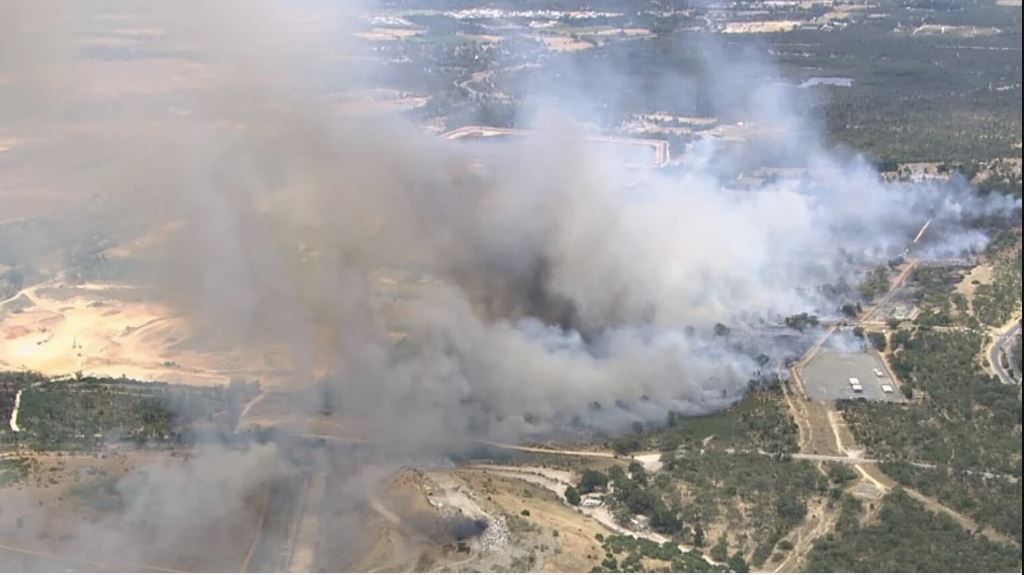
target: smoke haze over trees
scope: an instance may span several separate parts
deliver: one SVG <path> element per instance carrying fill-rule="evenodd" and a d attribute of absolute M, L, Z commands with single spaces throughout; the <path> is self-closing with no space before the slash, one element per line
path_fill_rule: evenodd
<path fill-rule="evenodd" d="M 884 184 L 864 160 L 833 154 L 770 80 L 753 92 L 734 92 L 735 78 L 773 74 L 772 64 L 755 58 L 727 60 L 713 41 L 703 55 L 707 71 L 699 90 L 730 115 L 770 127 L 768 136 L 738 149 L 705 140 L 687 151 L 680 167 L 660 172 L 623 167 L 609 151 L 589 144 L 585 127 L 565 120 L 565 106 L 541 94 L 521 111 L 521 124 L 539 129 L 537 136 L 492 150 L 483 170 L 470 168 L 480 155 L 473 144 L 443 143 L 395 115 L 358 116 L 331 107 L 329 94 L 360 88 L 367 71 L 345 27 L 354 13 L 312 2 L 293 9 L 268 2 L 195 9 L 174 5 L 62 4 L 60 8 L 5 4 L 2 102 L 11 132 L 40 143 L 21 158 L 41 186 L 68 189 L 79 198 L 103 196 L 102 225 L 142 228 L 173 220 L 181 227 L 136 275 L 182 307 L 212 338 L 239 343 L 258 339 L 287 343 L 300 380 L 325 372 L 345 408 L 374 422 L 374 434 L 403 448 L 470 435 L 508 438 L 562 427 L 574 421 L 617 430 L 638 419 L 661 419 L 669 409 L 688 415 L 721 408 L 737 399 L 758 367 L 751 350 L 736 349 L 737 334 L 806 311 L 834 317 L 839 306 L 816 288 L 841 281 L 857 286 L 859 267 L 897 257 L 927 218 L 944 236 L 929 247 L 935 254 L 982 248 L 986 236 L 965 226 L 972 218 L 1008 212 L 1014 205 L 1003 196 L 979 196 L 963 185 Z M 129 12 L 152 28 L 150 70 L 172 61 L 180 74 L 130 85 L 139 60 L 113 65 L 93 59 L 84 47 L 103 22 L 104 9 L 122 19 Z M 375 312 L 369 274 L 380 268 L 409 268 L 441 280 L 439 287 L 404 307 L 407 344 L 398 353 Z M 801 178 L 769 180 L 749 190 L 735 187 L 721 175 L 766 160 L 806 169 Z M 588 81 L 614 91 L 623 77 L 612 65 Z M 569 80 L 558 95 L 592 111 Z M 591 401 L 628 408 L 588 410 Z M 733 334 L 716 339 L 718 322 Z"/>
<path fill-rule="evenodd" d="M 606 69 L 560 70 L 558 83 L 524 87 L 533 96 L 518 110 L 517 123 L 537 134 L 501 145 L 444 141 L 399 114 L 360 114 L 335 104 L 337 95 L 368 89 L 375 63 L 351 38 L 351 23 L 374 6 L 312 2 L 11 2 L 0 0 L 0 136 L 19 144 L 0 155 L 0 166 L 38 201 L 70 214 L 69 225 L 43 233 L 29 225 L 2 231 L 2 264 L 29 267 L 53 247 L 111 237 L 132 237 L 173 222 L 165 240 L 120 272 L 119 280 L 140 284 L 181 310 L 212 347 L 273 343 L 287 349 L 297 390 L 323 379 L 335 419 L 359 419 L 367 437 L 395 462 L 448 456 L 481 439 L 507 441 L 583 428 L 615 433 L 640 422 L 707 413 L 729 406 L 794 348 L 761 335 L 764 328 L 796 322 L 809 331 L 850 305 L 867 270 L 901 255 L 923 223 L 932 220 L 925 253 L 948 256 L 984 247 L 987 235 L 974 224 L 1019 210 L 1016 199 L 976 193 L 963 182 L 915 185 L 885 183 L 864 159 L 836 153 L 775 80 L 773 64 L 753 55 L 729 55 L 710 37 L 700 78 L 669 77 L 652 91 L 715 102 L 721 116 L 764 126 L 764 136 L 740 146 L 704 139 L 685 151 L 679 165 L 660 170 L 625 167 L 621 157 L 587 139 L 610 111 L 594 104 L 589 92 L 628 93 L 629 76 L 610 62 Z M 208 446 L 188 466 L 157 466 L 117 484 L 129 525 L 162 518 L 135 536 L 167 542 L 244 507 L 248 492 L 289 472 L 280 449 L 266 444 L 244 452 Z M 381 269 L 408 272 L 420 288 L 399 306 L 403 339 L 396 345 L 372 278 Z M 89 525 L 81 546 L 122 553 L 115 525 Z M 738 186 L 735 176 L 765 165 L 800 168 L 800 175 Z M 379 477 L 361 476 L 344 489 L 353 498 Z M 755 90 L 738 89 L 737 78 L 763 78 Z M 0 221 L 21 217 L 15 201 Z M 853 286 L 837 297 L 825 286 Z"/>

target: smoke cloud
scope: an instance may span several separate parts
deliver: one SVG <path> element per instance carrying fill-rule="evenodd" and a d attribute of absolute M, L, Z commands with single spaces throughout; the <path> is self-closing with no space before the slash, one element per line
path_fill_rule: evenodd
<path fill-rule="evenodd" d="M 697 415 L 726 407 L 798 348 L 765 334 L 787 315 L 806 312 L 833 318 L 844 300 L 820 288 L 825 285 L 858 285 L 868 267 L 901 255 L 923 223 L 932 219 L 923 254 L 954 255 L 981 248 L 987 239 L 972 222 L 1021 208 L 1006 197 L 980 196 L 964 183 L 885 183 L 864 159 L 832 150 L 762 58 L 727 56 L 709 39 L 703 79 L 668 77 L 658 94 L 714 100 L 717 114 L 765 127 L 763 135 L 740 146 L 712 139 L 695 142 L 670 169 L 628 167 L 618 151 L 595 144 L 586 125 L 609 125 L 587 94 L 595 86 L 616 94 L 627 80 L 614 67 L 587 78 L 569 68 L 557 93 L 536 85 L 519 121 L 536 132 L 499 143 L 443 140 L 398 115 L 358 115 L 335 106 L 333 95 L 363 88 L 374 70 L 350 34 L 367 6 L 340 8 L 323 3 L 219 2 L 213 4 L 1 1 L 0 11 L 0 135 L 18 144 L 0 155 L 8 183 L 31 190 L 30 199 L 73 212 L 66 227 L 42 234 L 29 227 L 4 231 L 0 253 L 8 262 L 34 261 L 57 247 L 105 238 L 125 241 L 172 221 L 173 233 L 125 270 L 123 279 L 143 285 L 184 312 L 209 346 L 285 345 L 296 389 L 322 382 L 338 422 L 359 421 L 360 431 L 393 464 L 437 460 L 479 440 L 514 441 L 588 429 L 612 434 L 636 421 L 660 421 L 668 410 Z M 255 492 L 294 473 L 295 460 L 267 445 L 243 452 L 210 445 L 183 465 L 151 464 L 114 486 L 133 534 L 115 525 L 82 525 L 75 544 L 91 558 L 144 564 L 210 533 L 202 527 L 244 515 Z M 348 515 L 357 507 L 361 494 L 384 475 L 343 458 L 346 481 L 324 504 Z M 744 184 L 736 176 L 764 166 L 796 168 Z M 318 400 L 293 400 L 297 413 L 317 412 Z M 125 538 L 153 541 L 124 556 Z M 127 47 L 128 57 L 97 57 L 95 52 Z M 755 90 L 737 90 L 738 79 L 762 78 Z M 23 215 L 14 201 L 0 220 Z"/>
<path fill-rule="evenodd" d="M 537 85 L 519 120 L 535 134 L 497 144 L 441 140 L 397 114 L 357 114 L 335 105 L 334 95 L 363 89 L 373 70 L 349 27 L 367 7 L 341 9 L 321 3 L 221 2 L 193 7 L 180 4 L 1 2 L 0 11 L 0 135 L 19 144 L 0 155 L 8 180 L 31 191 L 28 200 L 74 212 L 60 233 L 38 234 L 28 227 L 5 232 L 1 254 L 11 262 L 30 262 L 56 247 L 97 238 L 127 239 L 171 222 L 174 232 L 124 272 L 124 280 L 142 284 L 183 311 L 209 346 L 285 345 L 296 390 L 322 382 L 333 405 L 332 419 L 360 422 L 361 432 L 396 464 L 454 454 L 476 440 L 511 441 L 578 430 L 619 431 L 638 421 L 660 421 L 669 409 L 694 415 L 725 408 L 796 349 L 762 334 L 790 314 L 807 312 L 833 318 L 843 301 L 821 286 L 858 284 L 867 269 L 901 255 L 923 223 L 932 220 L 924 255 L 955 255 L 983 247 L 987 238 L 972 223 L 1020 208 L 1002 196 L 980 196 L 963 182 L 917 185 L 885 183 L 864 158 L 832 150 L 766 61 L 752 55 L 727 57 L 710 39 L 702 78 L 668 78 L 658 93 L 714 101 L 720 116 L 764 126 L 763 136 L 740 146 L 707 139 L 675 153 L 682 161 L 663 170 L 628 167 L 616 151 L 595 144 L 586 125 L 608 125 L 587 93 L 596 86 L 615 94 L 628 79 L 613 66 L 586 79 L 568 67 L 557 93 Z M 183 466 L 154 465 L 117 483 L 130 525 L 169 548 L 147 548 L 139 563 L 173 550 L 210 520 L 237 515 L 255 489 L 288 473 L 283 454 L 267 446 L 241 453 L 209 446 Z M 82 547 L 111 558 L 120 553 L 124 529 L 93 524 L 82 530 Z M 797 170 L 743 184 L 737 176 L 778 165 Z M 24 206 L 12 201 L 0 220 L 19 217 Z M 738 79 L 761 78 L 755 90 L 737 90 Z M 352 481 L 341 499 L 350 500 L 366 478 Z M 316 401 L 295 399 L 297 411 L 316 409 Z M 95 55 L 129 47 L 124 59 Z M 775 360 L 768 367 L 755 358 L 763 352 Z"/>
<path fill-rule="evenodd" d="M 770 64 L 753 57 L 732 63 L 713 47 L 705 52 L 707 91 L 727 115 L 774 127 L 769 136 L 739 147 L 704 141 L 687 150 L 679 166 L 662 171 L 627 168 L 610 150 L 593 145 L 581 123 L 565 121 L 564 106 L 542 98 L 524 111 L 522 121 L 537 128 L 536 136 L 496 146 L 441 141 L 395 115 L 359 116 L 332 107 L 326 94 L 359 88 L 366 72 L 343 24 L 353 17 L 313 3 L 291 10 L 272 3 L 218 4 L 216 9 L 151 8 L 132 16 L 154 57 L 100 65 L 85 51 L 97 29 L 126 17 L 127 6 L 114 3 L 101 15 L 93 9 L 37 10 L 4 3 L 3 107 L 18 118 L 9 124 L 18 136 L 52 140 L 25 158 L 46 186 L 106 197 L 99 229 L 139 230 L 170 220 L 181 226 L 135 273 L 187 312 L 211 341 L 287 343 L 299 384 L 325 373 L 342 413 L 368 421 L 375 439 L 411 450 L 449 445 L 455 437 L 510 439 L 582 425 L 615 430 L 637 420 L 662 417 L 668 408 L 693 415 L 725 407 L 740 396 L 757 370 L 752 351 L 712 332 L 716 322 L 741 331 L 779 322 L 784 315 L 805 311 L 834 316 L 839 304 L 817 288 L 840 282 L 856 285 L 865 267 L 900 255 L 923 222 L 932 219 L 938 235 L 929 251 L 946 254 L 981 248 L 986 236 L 964 226 L 973 218 L 1013 210 L 1007 199 L 978 196 L 965 185 L 887 185 L 863 159 L 832 152 L 782 91 Z M 382 310 L 375 274 L 384 269 L 418 279 L 415 295 Z M 773 164 L 801 168 L 798 177 L 767 178 L 752 188 L 723 175 L 759 165 L 771 154 Z M 733 81 L 754 76 L 771 78 L 752 92 L 737 94 Z M 145 76 L 161 64 L 179 71 L 174 79 Z M 559 96 L 559 102 L 588 101 L 569 86 Z M 613 68 L 600 81 L 613 89 L 620 80 Z M 34 94 L 63 94 L 43 107 Z"/>

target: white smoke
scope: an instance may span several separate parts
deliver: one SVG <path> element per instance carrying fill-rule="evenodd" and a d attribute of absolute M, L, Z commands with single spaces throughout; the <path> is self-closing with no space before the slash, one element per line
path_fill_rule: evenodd
<path fill-rule="evenodd" d="M 85 57 L 58 58 L 23 33 L 49 21 L 17 10 L 6 15 L 24 59 L 7 56 L 0 71 L 16 96 L 2 101 L 24 112 L 17 129 L 36 128 L 66 143 L 33 157 L 30 164 L 52 184 L 109 196 L 110 219 L 124 225 L 176 220 L 185 225 L 149 262 L 145 281 L 176 301 L 211 338 L 241 344 L 258 340 L 289 344 L 299 385 L 325 370 L 345 414 L 368 420 L 376 438 L 403 451 L 451 445 L 454 439 L 483 436 L 507 439 L 583 424 L 615 430 L 635 420 L 661 418 L 668 409 L 695 414 L 722 408 L 741 396 L 758 367 L 752 358 L 760 351 L 712 331 L 717 322 L 744 331 L 800 311 L 832 315 L 840 305 L 817 288 L 842 281 L 855 286 L 866 268 L 900 255 L 923 223 L 932 218 L 941 237 L 930 249 L 939 254 L 980 248 L 986 237 L 964 223 L 1016 207 L 1004 198 L 982 198 L 963 185 L 885 184 L 866 161 L 832 152 L 776 82 L 771 64 L 750 57 L 733 63 L 711 48 L 706 56 L 708 92 L 719 97 L 722 114 L 773 127 L 768 136 L 736 149 L 710 143 L 694 145 L 677 168 L 661 171 L 626 168 L 612 152 L 589 145 L 586 132 L 543 96 L 523 119 L 537 128 L 536 136 L 490 149 L 481 171 L 478 146 L 439 140 L 398 116 L 355 116 L 334 111 L 322 85 L 359 89 L 367 65 L 347 39 L 346 17 L 315 3 L 294 11 L 276 4 L 226 3 L 213 10 L 150 5 L 142 18 L 157 30 L 149 45 L 190 71 L 163 95 L 141 94 L 112 83 Z M 440 283 L 398 306 L 406 342 L 396 347 L 370 277 L 380 268 L 420 270 Z M 46 92 L 52 78 L 80 77 L 90 89 L 66 93 L 60 110 L 25 105 L 24 90 Z M 768 157 L 802 170 L 800 177 L 769 179 L 755 186 L 738 187 L 733 176 Z M 756 91 L 735 93 L 735 78 L 767 78 Z M 81 6 L 71 13 L 88 36 L 94 11 Z M 559 96 L 589 110 L 586 95 L 567 86 Z M 611 69 L 602 84 L 615 91 L 620 77 Z M 52 26 L 50 31 L 73 44 L 74 35 Z M 57 155 L 56 176 L 41 168 Z"/>

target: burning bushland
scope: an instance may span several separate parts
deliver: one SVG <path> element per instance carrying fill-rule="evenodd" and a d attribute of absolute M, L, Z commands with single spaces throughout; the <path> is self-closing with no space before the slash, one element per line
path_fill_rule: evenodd
<path fill-rule="evenodd" d="M 1003 195 L 980 195 L 962 182 L 910 185 L 884 182 L 865 159 L 831 149 L 799 113 L 776 81 L 742 93 L 732 89 L 735 76 L 774 77 L 772 64 L 754 59 L 732 60 L 713 47 L 706 51 L 700 92 L 723 115 L 775 128 L 743 146 L 697 140 L 668 170 L 628 167 L 608 148 L 593 145 L 582 123 L 568 120 L 568 109 L 589 110 L 587 93 L 568 82 L 560 97 L 577 105 L 523 105 L 517 121 L 537 133 L 480 154 L 482 143 L 444 142 L 398 114 L 354 115 L 333 108 L 331 94 L 357 90 L 375 70 L 345 28 L 352 14 L 318 1 L 291 8 L 268 2 L 221 2 L 217 6 L 19 3 L 0 4 L 0 128 L 33 144 L 17 150 L 18 173 L 40 189 L 61 190 L 67 206 L 89 199 L 70 225 L 45 235 L 27 224 L 4 231 L 4 264 L 29 266 L 44 256 L 39 247 L 136 234 L 166 225 L 167 234 L 117 267 L 116 280 L 141 285 L 184 315 L 199 336 L 190 343 L 211 348 L 277 346 L 288 354 L 288 378 L 298 390 L 319 381 L 324 393 L 296 394 L 293 409 L 338 422 L 359 419 L 361 436 L 395 462 L 448 456 L 480 439 L 508 441 L 581 427 L 616 433 L 634 423 L 715 411 L 736 402 L 753 379 L 770 374 L 793 349 L 783 337 L 764 342 L 760 336 L 800 312 L 833 318 L 854 297 L 863 271 L 901 256 L 926 221 L 932 221 L 926 246 L 931 254 L 957 254 L 983 247 L 986 237 L 973 222 L 1012 215 L 1019 206 Z M 151 487 L 196 503 L 183 509 L 173 499 L 142 497 L 136 511 L 165 518 L 167 529 L 190 529 L 208 516 L 233 512 L 234 482 L 277 473 L 280 460 L 262 448 L 253 455 L 205 459 L 218 489 L 197 500 L 188 479 L 160 470 L 172 482 Z M 115 64 L 95 57 L 97 39 L 112 27 L 118 40 L 146 29 L 132 58 Z M 736 175 L 769 164 L 800 173 L 739 186 Z M 458 540 L 484 528 L 471 520 L 438 527 Z M 614 91 L 622 78 L 613 67 L 602 72 L 601 86 Z"/>

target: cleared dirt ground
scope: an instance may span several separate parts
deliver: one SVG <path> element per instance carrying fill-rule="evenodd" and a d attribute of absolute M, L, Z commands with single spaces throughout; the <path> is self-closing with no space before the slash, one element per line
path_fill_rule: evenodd
<path fill-rule="evenodd" d="M 0 563 L 10 569 L 23 568 L 29 570 L 47 569 L 156 571 L 235 570 L 257 530 L 257 505 L 244 512 L 231 514 L 178 533 L 173 540 L 159 537 L 165 531 L 159 521 L 135 518 L 129 522 L 110 492 L 109 486 L 132 473 L 154 464 L 180 464 L 183 454 L 170 452 L 128 452 L 116 454 L 27 454 L 31 462 L 27 479 L 0 488 Z"/>
<path fill-rule="evenodd" d="M 964 295 L 968 303 L 970 312 L 975 312 L 973 307 L 975 290 L 979 285 L 985 285 L 993 283 L 993 274 L 994 270 L 992 264 L 984 263 L 972 268 L 962 281 L 957 284 L 955 288 L 956 292 Z"/>
<path fill-rule="evenodd" d="M 598 522 L 565 504 L 548 488 L 538 484 L 541 476 L 528 468 L 470 466 L 456 469 L 403 469 L 386 480 L 368 501 L 345 513 L 326 513 L 322 519 L 321 543 L 316 562 L 317 569 L 367 571 L 507 571 L 586 572 L 599 563 L 603 553 L 595 535 L 608 535 L 612 532 Z M 341 546 L 328 543 L 341 541 Z"/>
<path fill-rule="evenodd" d="M 518 522 L 524 522 L 523 532 L 529 536 L 525 538 L 533 544 L 532 552 L 543 557 L 540 567 L 545 572 L 575 572 L 588 571 L 600 561 L 603 552 L 596 538 L 597 534 L 608 535 L 613 533 L 598 522 L 567 506 L 551 491 L 531 481 L 497 474 L 486 469 L 469 468 L 458 470 L 453 474 L 474 492 L 483 495 L 486 501 L 494 506 L 497 512 L 520 518 Z M 520 473 L 531 474 L 530 469 Z"/>
<path fill-rule="evenodd" d="M 464 523 L 453 522 L 454 516 L 429 502 L 428 496 L 437 489 L 436 484 L 424 471 L 411 469 L 402 469 L 382 482 L 367 500 L 352 506 L 326 507 L 321 516 L 321 533 L 314 570 L 369 572 L 388 572 L 454 570 L 456 565 L 465 565 L 481 559 L 480 546 L 476 544 L 472 551 L 459 551 L 456 534 Z M 332 502 L 344 501 L 344 497 L 331 497 Z M 445 470 L 439 474 L 444 477 L 450 477 Z"/>
<path fill-rule="evenodd" d="M 30 287 L 18 294 L 21 302 L 29 301 L 19 313 L 5 313 L 0 321 L 0 368 L 12 370 L 33 370 L 49 375 L 65 375 L 80 371 L 86 374 L 203 385 L 228 383 L 232 377 L 259 378 L 264 385 L 273 387 L 288 366 L 279 350 L 250 348 L 207 351 L 191 343 L 195 336 L 185 319 L 175 314 L 169 307 L 147 299 L 142 292 L 131 286 L 112 284 L 65 285 L 55 282 Z"/>

